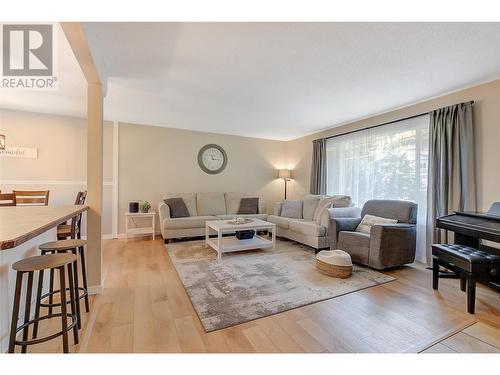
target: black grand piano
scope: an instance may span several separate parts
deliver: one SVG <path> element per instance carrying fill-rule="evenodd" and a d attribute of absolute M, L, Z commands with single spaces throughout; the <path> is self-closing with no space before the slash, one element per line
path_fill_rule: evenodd
<path fill-rule="evenodd" d="M 469 313 L 474 313 L 475 297 L 475 285 L 476 281 L 486 285 L 500 292 L 500 248 L 486 244 L 483 240 L 489 240 L 500 244 L 500 202 L 495 202 L 487 213 L 473 212 L 458 212 L 438 218 L 435 227 L 454 232 L 454 244 L 436 244 L 432 245 L 434 275 L 433 280 L 433 288 L 437 290 L 439 277 L 450 277 L 450 273 L 440 273 L 440 266 L 452 271 L 453 275 L 461 279 L 461 289 L 467 292 Z"/>

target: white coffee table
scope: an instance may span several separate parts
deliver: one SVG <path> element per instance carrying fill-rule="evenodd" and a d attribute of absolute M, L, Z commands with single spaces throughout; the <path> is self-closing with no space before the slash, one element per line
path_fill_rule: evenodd
<path fill-rule="evenodd" d="M 274 251 L 276 240 L 276 224 L 257 219 L 252 219 L 252 222 L 241 224 L 233 224 L 228 222 L 231 220 L 222 220 L 206 221 L 205 239 L 205 247 L 209 246 L 216 250 L 218 254 L 218 259 L 221 258 L 222 253 L 255 249 L 272 248 Z M 221 236 L 225 233 L 234 233 L 235 231 L 246 230 L 250 230 L 252 229 L 256 231 L 261 230 L 270 230 L 272 234 L 271 240 L 265 238 L 256 234 L 253 238 L 241 240 L 237 239 L 236 236 Z M 210 238 L 210 233 L 211 229 L 217 233 L 217 238 Z"/>

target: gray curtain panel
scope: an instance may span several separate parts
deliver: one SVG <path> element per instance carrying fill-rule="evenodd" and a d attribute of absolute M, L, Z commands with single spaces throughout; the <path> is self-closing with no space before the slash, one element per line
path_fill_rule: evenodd
<path fill-rule="evenodd" d="M 326 175 L 327 171 L 326 164 L 326 139 L 318 139 L 313 141 L 313 146 L 312 165 L 311 169 L 310 190 L 310 194 L 326 194 Z"/>
<path fill-rule="evenodd" d="M 445 243 L 451 241 L 446 232 L 435 228 L 435 218 L 452 213 L 453 211 L 476 210 L 476 187 L 475 168 L 474 131 L 472 109 L 472 102 L 446 107 L 430 112 L 429 158 L 427 221 L 427 263 L 431 263 L 431 243 Z"/>

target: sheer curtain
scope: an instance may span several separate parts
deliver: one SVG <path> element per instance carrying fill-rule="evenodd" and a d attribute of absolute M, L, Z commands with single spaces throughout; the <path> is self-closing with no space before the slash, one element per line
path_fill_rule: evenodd
<path fill-rule="evenodd" d="M 395 199 L 410 200 L 418 203 L 417 234 L 417 250 L 416 259 L 425 263 L 426 255 L 425 235 L 426 231 L 427 181 L 429 142 L 429 117 L 425 115 L 414 118 L 328 139 L 326 148 L 327 164 L 327 193 L 331 195 L 336 194 L 343 194 L 350 195 L 354 204 L 360 207 L 369 199 Z"/>

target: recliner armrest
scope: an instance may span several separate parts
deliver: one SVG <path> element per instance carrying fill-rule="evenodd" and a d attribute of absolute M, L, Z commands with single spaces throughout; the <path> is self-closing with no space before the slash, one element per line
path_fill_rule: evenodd
<path fill-rule="evenodd" d="M 371 226 L 370 235 L 370 242 L 369 265 L 379 269 L 386 268 L 385 264 L 404 264 L 411 263 L 415 260 L 416 244 L 416 224 L 397 223 L 395 224 L 379 224 Z"/>

